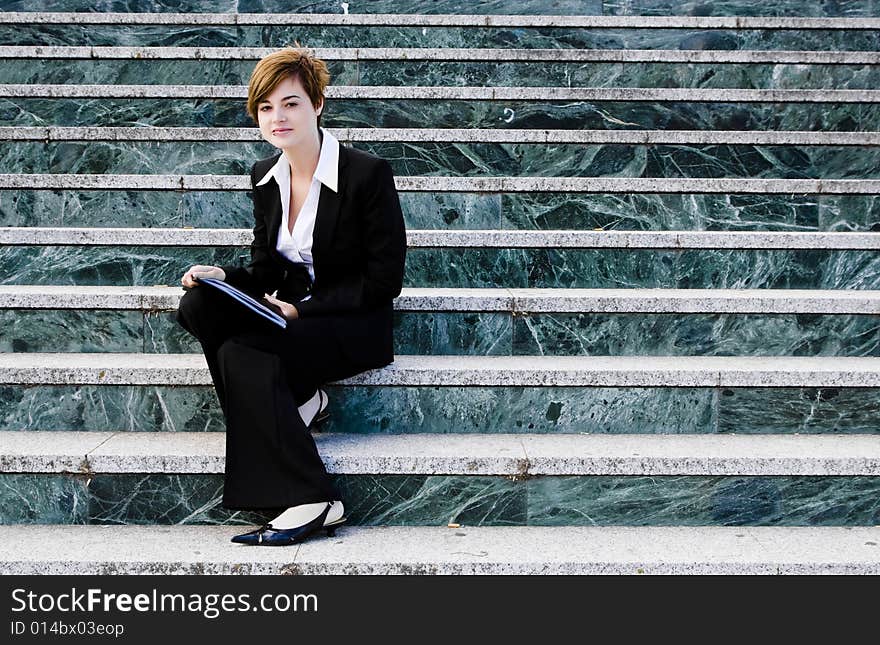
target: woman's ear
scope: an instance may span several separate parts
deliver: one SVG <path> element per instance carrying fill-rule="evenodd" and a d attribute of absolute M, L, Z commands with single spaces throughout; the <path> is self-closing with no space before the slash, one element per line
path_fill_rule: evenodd
<path fill-rule="evenodd" d="M 316 110 L 316 116 L 320 116 L 323 110 L 324 102 L 323 96 Z"/>

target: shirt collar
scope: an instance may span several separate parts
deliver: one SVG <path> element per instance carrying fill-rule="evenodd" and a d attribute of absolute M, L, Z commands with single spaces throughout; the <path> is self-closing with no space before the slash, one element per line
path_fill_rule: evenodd
<path fill-rule="evenodd" d="M 320 151 L 318 164 L 314 173 L 313 177 L 332 190 L 338 193 L 339 141 L 330 133 L 322 127 L 320 129 L 323 134 L 323 140 Z M 279 187 L 285 185 L 289 186 L 290 178 L 290 164 L 282 151 L 277 161 L 256 185 L 260 186 L 268 182 L 270 178 L 275 178 Z"/>

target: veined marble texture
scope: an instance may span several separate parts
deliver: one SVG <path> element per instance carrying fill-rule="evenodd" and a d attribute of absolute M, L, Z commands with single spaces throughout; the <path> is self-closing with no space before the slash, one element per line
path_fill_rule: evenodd
<path fill-rule="evenodd" d="M 331 415 L 323 429 L 328 432 L 405 434 L 410 433 L 600 433 L 604 434 L 795 433 L 880 433 L 877 411 L 880 401 L 880 388 L 746 388 L 480 387 L 394 387 L 329 385 Z M 145 431 L 225 431 L 225 423 L 213 387 L 103 386 L 36 386 L 0 385 L 0 429 L 9 430 Z"/>
<path fill-rule="evenodd" d="M 579 230 L 597 228 L 616 230 L 683 230 L 874 231 L 880 230 L 880 199 L 873 195 L 849 196 L 817 195 L 724 195 L 580 194 L 523 193 L 501 195 L 502 229 L 572 229 Z"/>
<path fill-rule="evenodd" d="M 772 3 L 762 2 L 758 0 L 713 0 L 709 3 L 702 0 L 690 0 L 683 2 L 672 0 L 602 0 L 603 15 L 685 15 L 708 16 L 790 16 L 813 17 L 867 17 L 880 15 L 880 4 L 875 0 L 839 0 L 827 1 L 779 0 Z"/>
<path fill-rule="evenodd" d="M 33 523 L 70 524 L 89 524 L 90 493 L 85 475 L 62 475 L 36 476 L 29 474 L 13 474 L 5 473 L 0 476 L 0 524 L 29 524 Z"/>
<path fill-rule="evenodd" d="M 406 286 L 441 287 L 605 288 L 784 288 L 875 289 L 880 283 L 880 257 L 873 251 L 795 250 L 789 251 L 737 250 L 593 249 L 492 249 L 472 248 L 462 252 L 456 249 L 414 249 L 407 252 L 405 282 Z"/>
<path fill-rule="evenodd" d="M 399 355 L 763 355 L 880 356 L 880 316 L 833 314 L 695 314 L 599 313 L 569 314 L 565 313 L 518 315 L 483 312 L 396 312 L 394 327 L 394 352 Z M 201 345 L 175 321 L 173 312 L 144 313 L 139 311 L 41 310 L 0 310 L 0 352 L 112 352 L 201 353 Z"/>
<path fill-rule="evenodd" d="M 185 1 L 170 0 L 127 0 L 123 3 L 112 0 L 98 0 L 90 2 L 86 0 L 1 0 L 0 11 L 119 11 L 165 13 L 175 12 L 296 13 L 326 13 L 343 14 L 343 9 L 338 1 L 332 0 L 192 0 Z M 524 0 L 514 5 L 504 0 L 475 0 L 465 3 L 455 0 L 432 0 L 428 3 L 403 0 L 371 0 L 360 2 L 348 2 L 348 9 L 351 14 L 414 13 L 443 14 L 447 13 L 466 14 L 532 14 L 601 15 L 603 8 L 603 0 L 556 0 L 550 5 L 544 0 Z M 850 3 L 862 2 L 866 0 L 843 0 Z"/>
<path fill-rule="evenodd" d="M 215 265 L 246 264 L 250 258 L 249 250 L 232 247 L 218 248 L 194 247 L 91 247 L 87 246 L 49 247 L 32 246 L 26 247 L 1 246 L 0 251 L 0 264 L 3 268 L 0 283 L 13 284 L 177 285 L 186 269 L 195 264 Z"/>
<path fill-rule="evenodd" d="M 795 178 L 840 179 L 880 179 L 880 148 L 843 146 L 668 145 L 501 144 L 500 143 L 358 143 L 357 148 L 387 159 L 397 176 L 445 176 L 480 177 L 484 176 L 752 178 L 783 179 Z M 18 142 L 0 144 L 0 165 L 9 173 L 138 174 L 247 174 L 251 170 L 248 161 L 264 158 L 276 153 L 263 145 L 233 143 L 99 142 L 61 142 L 57 143 Z"/>
<path fill-rule="evenodd" d="M 252 203 L 249 192 L 171 191 L 74 191 L 0 190 L 0 226 L 126 227 L 143 228 L 171 228 L 189 226 L 196 228 L 252 228 L 254 224 Z M 406 225 L 413 229 L 501 229 L 501 207 L 502 195 L 470 193 L 398 193 Z M 249 172 L 249 167 L 241 172 Z"/>
<path fill-rule="evenodd" d="M 880 522 L 880 477 L 726 477 L 670 476 L 654 477 L 618 476 L 536 477 L 521 481 L 499 476 L 388 475 L 335 475 L 350 525 L 443 525 L 452 522 L 473 526 L 490 525 L 617 525 L 866 526 Z M 0 523 L 155 524 L 260 524 L 271 516 L 268 508 L 238 513 L 222 507 L 223 475 L 118 474 L 93 476 L 86 485 L 80 475 L 0 475 Z M 29 492 L 27 505 L 21 505 L 21 490 Z"/>
<path fill-rule="evenodd" d="M 880 131 L 880 104 L 839 103 L 739 103 L 637 102 L 533 101 L 333 99 L 326 102 L 326 118 L 321 119 L 324 127 L 447 128 L 602 129 L 612 127 L 628 127 L 646 129 Z M 90 126 L 255 127 L 245 112 L 244 100 L 212 99 L 16 98 L 0 100 L 0 120 L 11 126 Z"/>
<path fill-rule="evenodd" d="M 693 63 L 527 62 L 378 61 L 373 60 L 349 61 L 329 60 L 328 65 L 332 85 L 400 86 L 625 87 L 672 87 L 774 89 L 875 89 L 880 83 L 880 71 L 873 65 Z M 0 67 L 0 82 L 20 84 L 87 84 L 246 85 L 257 60 L 172 60 L 140 59 L 104 60 L 24 59 Z"/>
<path fill-rule="evenodd" d="M 880 231 L 880 200 L 877 196 L 779 195 L 523 193 L 502 194 L 450 193 L 401 193 L 399 197 L 407 229 L 482 229 L 671 230 Z M 187 226 L 198 228 L 253 228 L 253 207 L 248 193 L 193 191 L 60 191 L 0 190 L 0 226 L 173 228 Z"/>
<path fill-rule="evenodd" d="M 804 314 L 763 315 L 695 314 L 549 314 L 518 316 L 514 320 L 513 342 L 514 354 L 523 355 L 755 355 L 838 355 L 880 356 L 880 316 L 857 316 Z"/>
<path fill-rule="evenodd" d="M 875 525 L 880 519 L 880 478 L 861 477 L 542 477 L 528 480 L 529 524 L 538 525 L 784 525 L 788 526 Z"/>
<path fill-rule="evenodd" d="M 225 422 L 213 387 L 190 388 L 153 386 L 44 386 L 31 387 L 0 385 L 0 426 L 4 430 L 39 430 L 128 431 L 225 431 Z"/>
<path fill-rule="evenodd" d="M 407 251 L 404 287 L 611 288 L 716 288 L 877 289 L 880 284 L 880 255 L 870 250 L 765 250 L 567 249 L 421 248 Z M 219 265 L 247 265 L 251 255 L 246 248 L 171 247 L 1 246 L 0 251 L 0 284 L 87 285 L 177 285 L 185 270 L 194 264 Z"/>

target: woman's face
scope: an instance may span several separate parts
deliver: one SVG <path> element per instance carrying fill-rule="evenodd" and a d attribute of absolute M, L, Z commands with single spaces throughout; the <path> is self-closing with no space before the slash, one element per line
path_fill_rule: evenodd
<path fill-rule="evenodd" d="M 323 109 L 323 99 L 316 110 L 298 78 L 288 77 L 275 88 L 272 93 L 257 105 L 258 118 L 260 130 L 264 139 L 281 150 L 299 146 L 304 142 L 317 137 L 317 117 Z"/>

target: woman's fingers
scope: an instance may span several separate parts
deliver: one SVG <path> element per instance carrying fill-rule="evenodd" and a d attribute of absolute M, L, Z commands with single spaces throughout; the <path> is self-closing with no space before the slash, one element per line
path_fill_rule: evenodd
<path fill-rule="evenodd" d="M 190 288 L 199 285 L 195 278 L 216 278 L 221 280 L 225 280 L 225 274 L 221 268 L 214 266 L 198 265 L 194 265 L 184 273 L 181 279 L 182 286 Z"/>
<path fill-rule="evenodd" d="M 270 294 L 264 294 L 264 298 L 273 304 L 274 304 L 280 308 L 285 318 L 289 319 L 296 319 L 298 316 L 298 312 L 293 304 L 279 300 Z"/>

